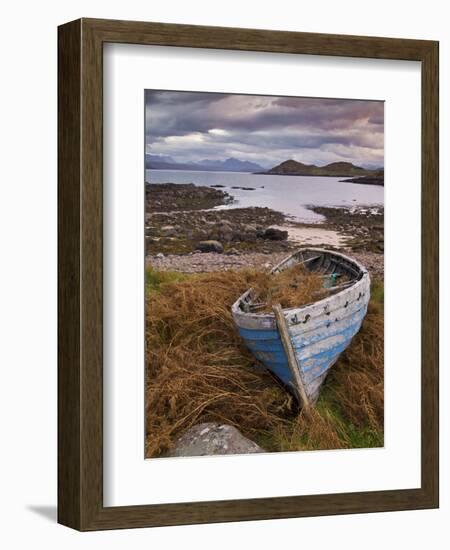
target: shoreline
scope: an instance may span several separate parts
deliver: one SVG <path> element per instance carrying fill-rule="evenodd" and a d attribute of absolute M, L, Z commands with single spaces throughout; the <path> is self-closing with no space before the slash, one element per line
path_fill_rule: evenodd
<path fill-rule="evenodd" d="M 195 274 L 219 271 L 227 271 L 254 268 L 269 270 L 273 268 L 287 256 L 286 252 L 265 253 L 255 252 L 247 252 L 235 255 L 218 254 L 213 252 L 204 253 L 198 251 L 184 255 L 173 254 L 161 256 L 146 256 L 146 267 L 150 267 L 158 271 L 173 271 L 185 274 Z M 349 254 L 368 269 L 372 278 L 380 280 L 384 280 L 384 255 L 372 252 L 359 252 Z"/>
<path fill-rule="evenodd" d="M 301 246 L 316 246 L 341 251 L 356 258 L 365 256 L 367 267 L 379 278 L 384 278 L 384 206 L 364 206 L 332 207 L 308 206 L 311 210 L 322 217 L 323 221 L 312 223 L 297 222 L 281 212 L 265 207 L 221 208 L 230 204 L 234 197 L 221 189 L 191 184 L 152 184 L 146 187 L 145 239 L 146 243 L 146 265 L 151 264 L 155 269 L 182 271 L 188 273 L 266 266 L 265 270 L 273 266 Z"/>

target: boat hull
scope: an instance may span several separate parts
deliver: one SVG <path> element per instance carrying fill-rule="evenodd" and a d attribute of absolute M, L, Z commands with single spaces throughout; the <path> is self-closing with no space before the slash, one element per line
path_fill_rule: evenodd
<path fill-rule="evenodd" d="M 353 264 L 359 273 L 359 280 L 350 287 L 332 296 L 301 308 L 291 308 L 283 310 L 290 338 L 309 400 L 313 403 L 317 400 L 322 385 L 330 369 L 350 343 L 355 334 L 359 331 L 367 311 L 370 294 L 370 279 L 366 270 L 359 264 L 347 257 L 333 252 L 325 251 L 333 256 L 343 258 Z M 294 382 L 287 358 L 273 314 L 250 314 L 242 311 L 242 304 L 248 298 L 249 290 L 233 305 L 232 313 L 240 335 L 257 360 L 287 385 L 294 389 Z M 287 258 L 288 267 L 293 264 Z"/>

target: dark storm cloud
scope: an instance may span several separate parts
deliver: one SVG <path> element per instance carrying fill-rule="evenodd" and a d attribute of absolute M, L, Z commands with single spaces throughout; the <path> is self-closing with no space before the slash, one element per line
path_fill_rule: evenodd
<path fill-rule="evenodd" d="M 180 162 L 198 161 L 207 158 L 221 159 L 232 156 L 269 166 L 290 158 L 305 162 L 322 164 L 343 159 L 364 165 L 383 165 L 384 106 L 382 102 L 368 101 L 240 95 L 188 92 L 146 91 L 146 136 L 147 150 L 152 153 L 168 155 Z"/>

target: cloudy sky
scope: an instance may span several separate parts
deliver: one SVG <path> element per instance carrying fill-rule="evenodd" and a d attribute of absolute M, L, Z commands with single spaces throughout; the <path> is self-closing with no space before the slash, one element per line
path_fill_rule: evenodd
<path fill-rule="evenodd" d="M 266 168 L 288 159 L 320 165 L 342 160 L 369 167 L 384 166 L 384 102 L 370 101 L 220 94 L 199 92 L 179 92 L 147 90 L 145 98 L 146 138 L 146 152 L 156 155 L 168 155 L 178 162 L 189 162 L 207 159 L 219 160 L 234 157 L 259 163 Z"/>

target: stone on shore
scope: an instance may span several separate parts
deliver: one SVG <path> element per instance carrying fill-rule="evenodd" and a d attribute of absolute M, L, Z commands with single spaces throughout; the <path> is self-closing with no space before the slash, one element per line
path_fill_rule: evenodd
<path fill-rule="evenodd" d="M 211 252 L 222 253 L 224 252 L 224 248 L 222 244 L 218 241 L 214 240 L 209 240 L 205 241 L 202 241 L 197 244 L 196 249 L 206 253 L 207 252 Z"/>
<path fill-rule="evenodd" d="M 266 452 L 261 447 L 241 434 L 238 429 L 231 425 L 208 422 L 193 426 L 177 439 L 175 446 L 172 450 L 168 452 L 167 456 L 176 457 L 239 454 L 245 454 Z"/>
<path fill-rule="evenodd" d="M 278 229 L 273 227 L 269 227 L 264 231 L 263 235 L 262 235 L 264 239 L 278 241 L 287 240 L 288 236 L 288 232 L 287 231 Z"/>

